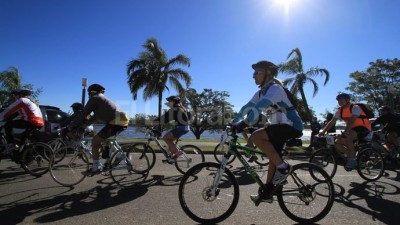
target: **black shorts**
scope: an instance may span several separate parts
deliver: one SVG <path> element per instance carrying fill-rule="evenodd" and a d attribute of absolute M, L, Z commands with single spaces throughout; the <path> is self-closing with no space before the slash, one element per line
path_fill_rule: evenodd
<path fill-rule="evenodd" d="M 302 132 L 298 130 L 287 124 L 273 124 L 275 125 L 270 125 L 268 126 L 264 129 L 266 132 L 268 136 L 270 141 L 276 150 L 280 155 L 282 151 L 286 141 L 292 138 L 300 138 L 303 134 Z"/>
<path fill-rule="evenodd" d="M 126 126 L 121 126 L 108 124 L 102 128 L 97 135 L 103 139 L 106 139 L 110 137 L 115 136 L 119 133 L 127 128 Z"/>
<path fill-rule="evenodd" d="M 357 139 L 362 139 L 367 136 L 370 132 L 371 131 L 367 128 L 363 126 L 358 126 L 351 129 L 354 130 L 357 134 Z"/>

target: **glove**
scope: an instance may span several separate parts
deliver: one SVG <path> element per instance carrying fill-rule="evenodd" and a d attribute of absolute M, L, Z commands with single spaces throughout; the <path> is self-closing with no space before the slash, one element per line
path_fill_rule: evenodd
<path fill-rule="evenodd" d="M 232 130 L 237 133 L 241 133 L 244 129 L 245 128 L 248 126 L 246 122 L 246 121 L 243 120 L 238 123 L 233 125 L 232 126 Z"/>

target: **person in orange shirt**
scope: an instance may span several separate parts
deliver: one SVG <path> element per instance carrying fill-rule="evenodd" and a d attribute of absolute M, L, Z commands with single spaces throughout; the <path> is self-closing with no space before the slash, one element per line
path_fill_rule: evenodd
<path fill-rule="evenodd" d="M 355 140 L 364 138 L 371 133 L 371 124 L 365 113 L 358 105 L 352 105 L 350 99 L 350 95 L 346 93 L 342 93 L 337 95 L 336 99 L 338 102 L 339 107 L 333 118 L 330 120 L 319 134 L 321 136 L 323 135 L 335 125 L 336 121 L 340 119 L 345 121 L 346 125 L 345 129 L 341 136 L 336 140 L 335 146 L 338 151 L 346 154 L 348 158 L 345 167 L 349 170 L 357 168 L 357 160 L 356 162 L 354 143 Z"/>

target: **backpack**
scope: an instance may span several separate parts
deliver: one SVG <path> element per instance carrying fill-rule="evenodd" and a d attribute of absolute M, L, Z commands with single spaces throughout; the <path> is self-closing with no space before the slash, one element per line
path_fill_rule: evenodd
<path fill-rule="evenodd" d="M 294 107 L 290 107 L 291 110 L 292 108 L 295 109 L 298 107 L 298 100 L 296 96 L 294 96 L 294 95 L 290 90 L 285 87 L 283 87 L 284 90 L 289 100 L 293 106 Z"/>
<path fill-rule="evenodd" d="M 359 118 L 366 118 L 371 119 L 369 118 L 374 118 L 374 113 L 371 108 L 367 105 L 363 103 L 355 103 L 350 105 L 350 111 L 352 110 L 353 106 L 354 105 L 358 105 L 366 115 L 364 116 L 365 115 L 360 115 Z M 342 119 L 342 115 L 343 109 L 341 109 L 340 114 L 340 115 Z"/>

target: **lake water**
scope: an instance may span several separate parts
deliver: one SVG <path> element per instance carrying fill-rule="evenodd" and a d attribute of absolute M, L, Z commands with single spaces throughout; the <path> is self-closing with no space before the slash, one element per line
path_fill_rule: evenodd
<path fill-rule="evenodd" d="M 123 138 L 145 138 L 145 137 L 144 133 L 140 130 L 142 128 L 138 128 L 130 126 L 127 129 L 119 134 L 118 137 Z M 200 138 L 203 140 L 219 140 L 220 136 L 220 132 L 214 132 L 204 131 Z M 303 140 L 310 140 L 311 130 L 304 130 L 303 132 L 303 136 L 300 138 Z M 192 132 L 189 131 L 188 133 L 181 137 L 184 139 L 195 139 L 195 137 Z M 97 133 L 104 126 L 102 125 L 94 125 L 94 129 Z"/>

